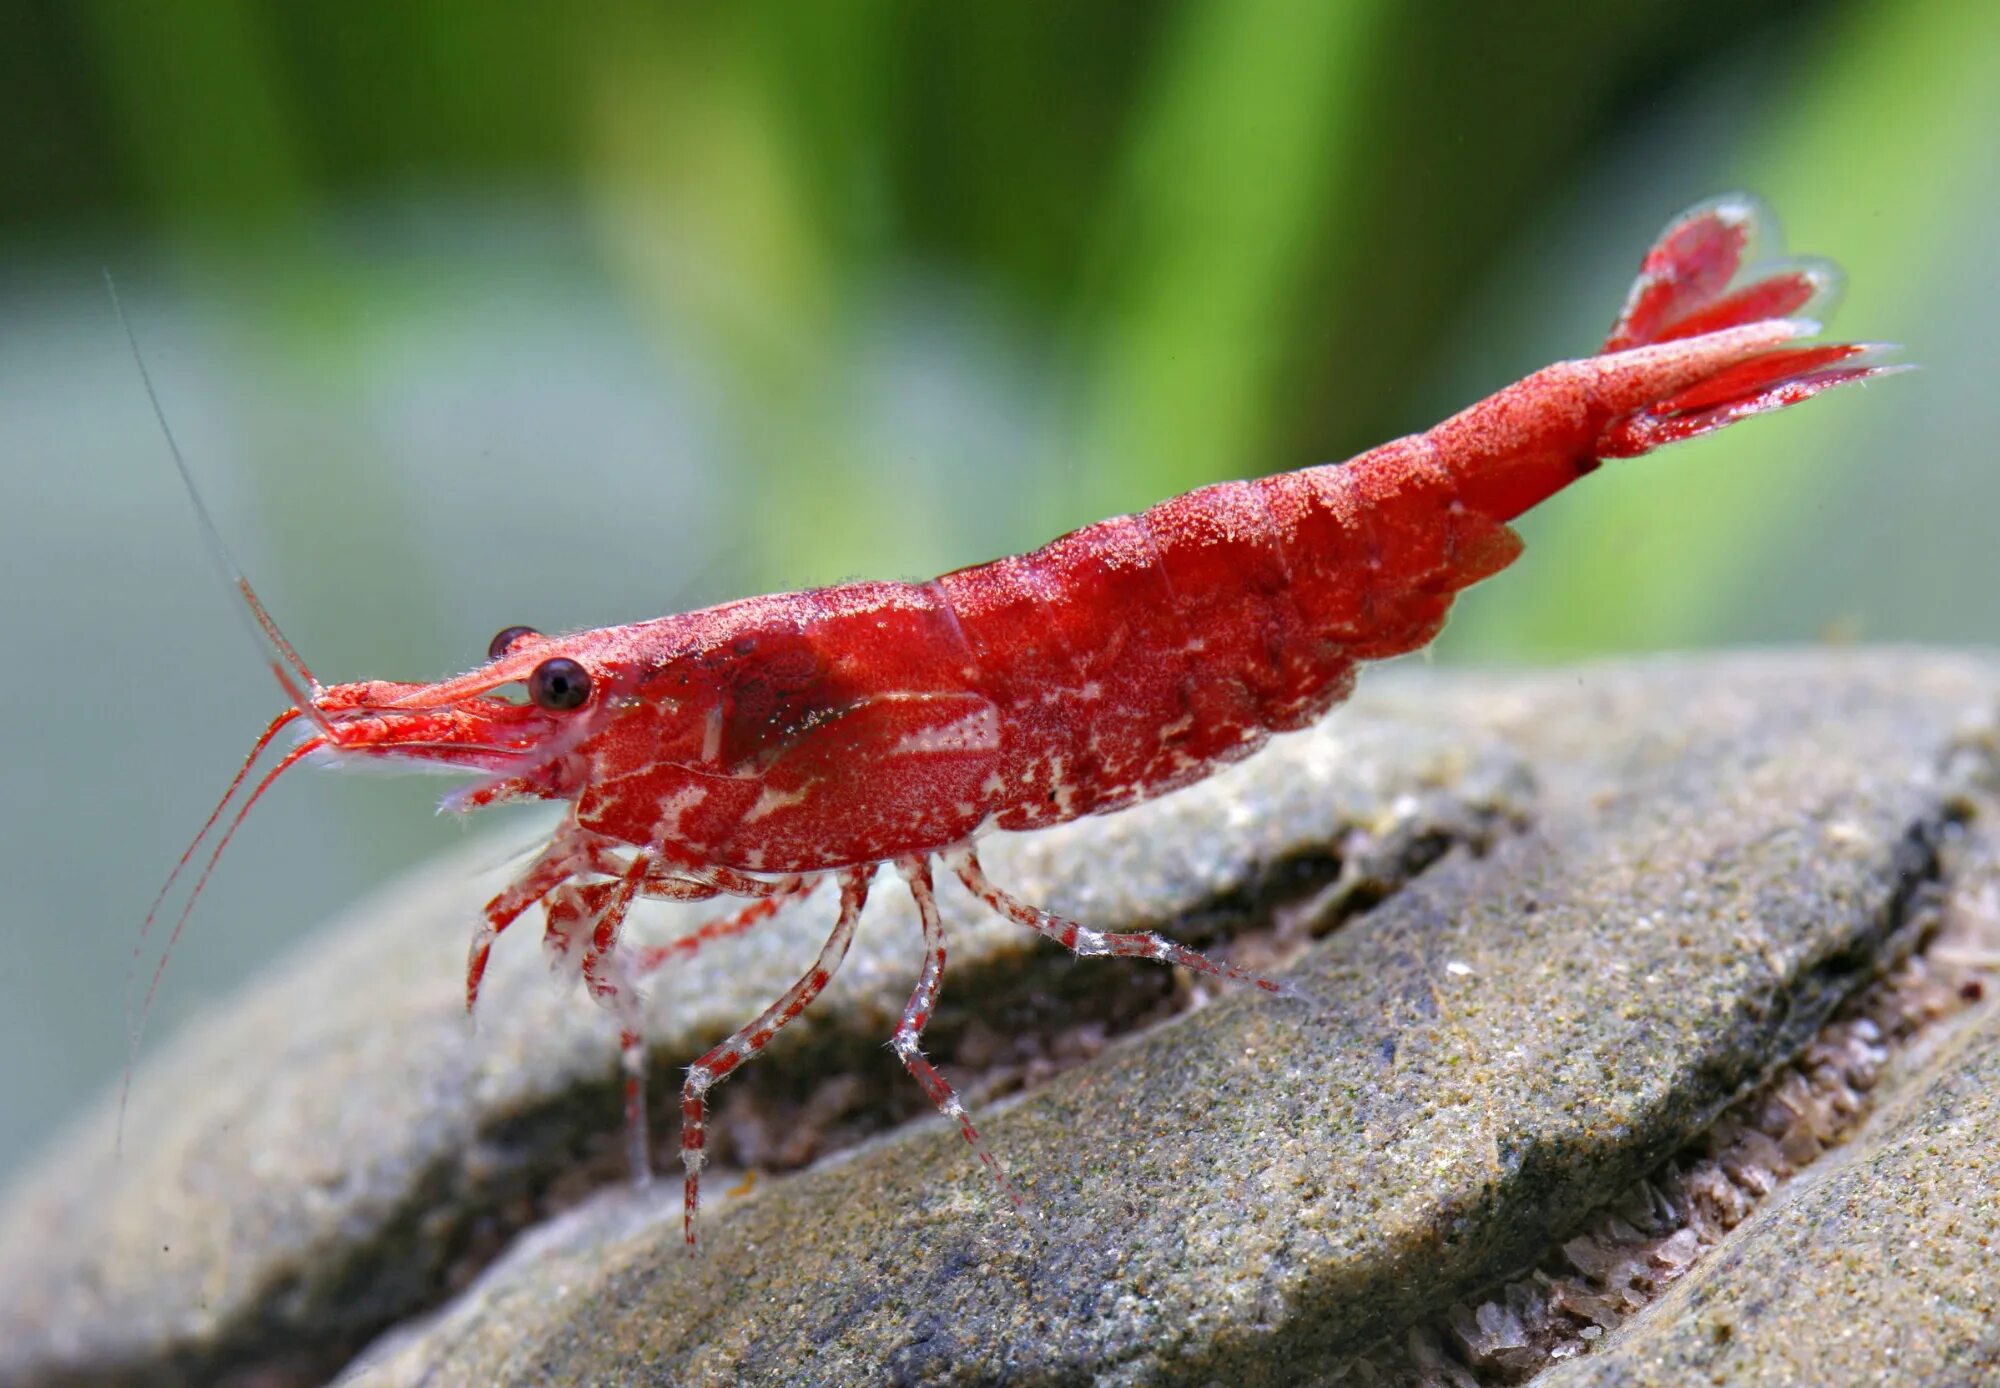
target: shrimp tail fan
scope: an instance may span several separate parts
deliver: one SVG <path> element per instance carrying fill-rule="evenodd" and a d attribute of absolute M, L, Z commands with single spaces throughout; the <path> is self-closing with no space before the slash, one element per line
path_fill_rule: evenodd
<path fill-rule="evenodd" d="M 1612 354 L 1688 341 L 1724 331 L 1783 320 L 1791 325 L 1791 337 L 1812 336 L 1838 305 L 1844 285 L 1844 274 L 1832 261 L 1814 257 L 1765 257 L 1782 243 L 1774 217 L 1762 201 L 1746 193 L 1730 193 L 1699 203 L 1671 221 L 1651 248 L 1601 351 Z M 1631 456 L 1802 401 L 1835 387 L 1908 368 L 1878 363 L 1886 345 L 1861 343 L 1805 344 L 1788 342 L 1718 369 L 1714 374 L 1620 421 L 1600 442 L 1599 457 Z"/>

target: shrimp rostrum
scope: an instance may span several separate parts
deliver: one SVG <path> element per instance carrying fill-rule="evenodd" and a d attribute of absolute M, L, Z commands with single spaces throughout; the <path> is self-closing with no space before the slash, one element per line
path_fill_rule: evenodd
<path fill-rule="evenodd" d="M 1595 469 L 1884 372 L 1863 345 L 1808 343 L 1839 282 L 1828 262 L 1753 258 L 1764 215 L 1752 199 L 1729 195 L 1683 213 L 1656 242 L 1601 353 L 1543 368 L 1432 428 L 1339 463 L 1214 485 L 1073 531 L 1038 550 L 915 582 L 861 582 L 744 600 L 648 622 L 551 637 L 520 627 L 501 632 L 482 667 L 439 683 L 317 683 L 243 587 L 276 652 L 272 665 L 294 701 L 257 742 L 252 764 L 289 724 L 306 733 L 245 799 L 230 829 L 275 777 L 309 753 L 443 765 L 478 777 L 447 802 L 460 810 L 531 798 L 570 805 L 547 848 L 480 915 L 464 995 L 471 1009 L 496 936 L 539 904 L 551 952 L 570 963 L 622 1027 L 631 1164 L 646 1174 L 644 1051 L 633 984 L 652 965 L 753 925 L 827 878 L 838 888 L 835 920 L 819 954 L 767 1009 L 693 1063 L 681 1093 L 686 1239 L 694 1244 L 708 1092 L 810 1005 L 840 965 L 879 867 L 893 864 L 918 907 L 925 952 L 892 1048 L 1006 1188 L 955 1092 L 920 1050 L 946 957 L 932 874 L 941 866 L 990 909 L 1080 955 L 1135 955 L 1276 990 L 1275 985 L 1153 934 L 1102 933 L 1013 897 L 980 867 L 980 837 L 1114 811 L 1205 778 L 1282 732 L 1309 726 L 1349 694 L 1359 664 L 1420 649 L 1439 632 L 1456 592 L 1510 565 L 1522 548 L 1508 522 Z M 629 907 L 639 898 L 743 901 L 691 937 L 647 950 L 621 938 Z M 210 826 L 249 777 L 247 763 Z"/>

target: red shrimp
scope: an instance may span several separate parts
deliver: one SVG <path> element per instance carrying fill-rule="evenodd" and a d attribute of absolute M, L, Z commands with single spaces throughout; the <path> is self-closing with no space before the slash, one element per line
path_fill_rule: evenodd
<path fill-rule="evenodd" d="M 837 885 L 837 919 L 817 958 L 771 1006 L 692 1064 L 681 1095 L 686 1242 L 694 1248 L 708 1093 L 813 1002 L 842 962 L 878 867 L 893 863 L 916 901 L 925 945 L 917 982 L 891 1040 L 899 1059 L 1013 1197 L 956 1093 L 922 1053 L 923 1031 L 937 1003 L 947 948 L 932 885 L 939 862 L 992 910 L 1080 955 L 1137 955 L 1281 992 L 1280 986 L 1153 934 L 1102 933 L 1015 899 L 983 873 L 975 844 L 989 830 L 1027 830 L 1125 807 L 1212 775 L 1282 732 L 1310 725 L 1349 694 L 1358 664 L 1420 649 L 1438 633 L 1456 592 L 1508 566 L 1522 549 L 1509 521 L 1597 468 L 1884 372 L 1862 344 L 1802 345 L 1839 286 L 1838 270 L 1819 260 L 1749 264 L 1764 215 L 1753 199 L 1729 195 L 1673 220 L 1653 248 L 1601 354 L 1544 368 L 1430 429 L 1333 465 L 1215 485 L 1074 531 L 1032 553 L 958 570 L 926 583 L 862 582 L 750 599 L 652 621 L 555 637 L 512 627 L 494 639 L 484 666 L 434 685 L 368 681 L 325 687 L 315 680 L 238 578 L 294 705 L 272 723 L 202 833 L 209 834 L 278 732 L 298 720 L 308 734 L 251 788 L 205 866 L 275 778 L 309 752 L 444 766 L 480 777 L 447 803 L 462 810 L 522 799 L 569 801 L 569 813 L 537 860 L 485 907 L 471 946 L 464 1001 L 472 1009 L 495 937 L 535 904 L 544 906 L 548 949 L 570 963 L 622 1026 L 631 1168 L 647 1178 L 645 1054 L 633 981 L 647 969 L 753 925 L 827 877 Z M 748 906 L 672 944 L 643 951 L 620 941 L 629 906 L 637 899 L 747 898 Z"/>

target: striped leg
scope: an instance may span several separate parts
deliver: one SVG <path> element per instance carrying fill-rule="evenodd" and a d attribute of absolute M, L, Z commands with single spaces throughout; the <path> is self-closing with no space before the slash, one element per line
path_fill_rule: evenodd
<path fill-rule="evenodd" d="M 1180 966 L 1216 977 L 1250 983 L 1270 993 L 1288 993 L 1286 986 L 1235 966 L 1210 959 L 1206 955 L 1150 932 L 1115 933 L 1099 932 L 1027 904 L 994 886 L 984 873 L 973 850 L 961 847 L 943 855 L 947 864 L 974 895 L 998 914 L 1050 938 L 1079 956 L 1102 955 L 1140 957 Z"/>
<path fill-rule="evenodd" d="M 769 878 L 759 877 L 730 868 L 710 865 L 703 865 L 683 870 L 688 876 L 707 883 L 730 895 L 745 898 L 785 897 L 804 889 L 817 880 L 817 874 L 789 873 Z"/>
<path fill-rule="evenodd" d="M 628 1166 L 634 1185 L 645 1186 L 651 1179 L 647 1061 L 643 1014 L 632 971 L 619 947 L 622 925 L 634 900 L 640 895 L 678 900 L 702 900 L 718 894 L 715 888 L 671 876 L 645 854 L 634 855 L 613 880 L 564 884 L 548 898 L 544 947 L 558 968 L 573 955 L 579 935 L 589 931 L 579 969 L 587 990 L 597 1003 L 613 1013 L 619 1022 Z M 607 859 L 593 865 L 600 871 L 617 866 Z"/>
<path fill-rule="evenodd" d="M 466 1012 L 473 1013 L 496 937 L 536 903 L 549 897 L 572 878 L 583 873 L 614 878 L 623 877 L 628 866 L 613 855 L 611 842 L 572 825 L 561 832 L 525 872 L 485 905 L 469 951 L 466 985 Z M 610 895 L 585 886 L 582 897 L 551 908 L 578 917 L 596 895 L 608 900 Z M 562 950 L 569 941 L 545 937 L 545 948 Z M 560 936 L 562 926 L 551 927 Z"/>
<path fill-rule="evenodd" d="M 713 885 L 688 879 L 663 869 L 643 852 L 634 856 L 613 882 L 572 889 L 585 900 L 599 902 L 582 966 L 582 975 L 593 999 L 622 1016 L 636 1005 L 636 997 L 625 978 L 629 971 L 619 953 L 620 931 L 633 900 L 642 895 L 652 899 L 687 902 L 713 899 L 724 890 Z M 618 956 L 618 978 L 613 977 L 613 959 Z"/>
<path fill-rule="evenodd" d="M 545 926 L 542 943 L 546 961 L 551 972 L 559 976 L 580 977 L 583 940 L 589 937 L 599 916 L 608 908 L 620 889 L 617 879 L 585 883 L 566 882 L 548 895 L 544 906 Z"/>
<path fill-rule="evenodd" d="M 921 1052 L 921 1035 L 936 1009 L 946 957 L 946 942 L 941 917 L 936 902 L 929 858 L 919 856 L 898 860 L 896 866 L 905 879 L 917 906 L 925 944 L 925 957 L 920 976 L 891 1040 L 893 1050 L 943 1115 L 956 1123 L 965 1140 L 1018 1212 L 1026 1214 L 1029 1208 L 981 1137 L 952 1086 Z"/>
<path fill-rule="evenodd" d="M 757 897 L 732 915 L 709 920 L 694 931 L 663 944 L 641 947 L 633 954 L 632 969 L 635 976 L 644 977 L 671 963 L 694 956 L 707 943 L 741 934 L 777 914 L 782 908 L 806 895 L 817 882 L 817 877 L 801 878 L 792 889 L 782 894 Z"/>
<path fill-rule="evenodd" d="M 613 882 L 565 889 L 563 897 L 595 908 L 590 943 L 585 952 L 581 970 L 586 988 L 594 1000 L 612 1012 L 620 1024 L 620 1060 L 624 1076 L 625 1128 L 629 1174 L 634 1184 L 643 1187 L 651 1181 L 650 1143 L 646 1091 L 646 1051 L 642 1016 L 636 991 L 624 981 L 626 971 L 615 963 L 618 935 L 634 897 L 651 863 L 642 853 L 635 856 L 623 874 Z M 552 930 L 558 909 L 552 904 L 549 913 Z"/>
<path fill-rule="evenodd" d="M 627 888 L 622 879 L 584 883 L 566 882 L 546 898 L 543 946 L 551 971 L 559 975 L 579 973 L 586 957 L 591 958 L 592 994 L 601 1002 L 611 1005 L 619 990 L 605 990 L 603 959 L 579 953 L 579 938 L 596 934 L 597 923 L 611 914 L 622 915 L 626 904 L 620 900 Z M 629 1174 L 635 1185 L 644 1186 L 651 1180 L 650 1139 L 647 1130 L 648 1109 L 645 1091 L 646 1054 L 643 1029 L 636 1005 L 612 1006 L 620 1021 L 620 1063 L 623 1074 L 625 1128 Z"/>
<path fill-rule="evenodd" d="M 518 879 L 486 904 L 470 947 L 466 981 L 466 1013 L 474 1011 L 492 948 L 497 936 L 528 909 L 587 866 L 589 853 L 565 837 L 557 840 Z"/>
<path fill-rule="evenodd" d="M 697 1247 L 696 1228 L 700 1172 L 705 1161 L 706 1094 L 712 1086 L 758 1052 L 787 1024 L 796 1018 L 825 987 L 846 954 L 867 896 L 875 864 L 839 870 L 840 904 L 838 918 L 814 965 L 756 1019 L 702 1056 L 689 1070 L 682 1092 L 682 1156 L 685 1167 L 684 1238 L 691 1253 Z"/>
<path fill-rule="evenodd" d="M 781 894 L 758 897 L 733 915 L 705 923 L 701 928 L 664 945 L 648 946 L 631 953 L 620 946 L 616 933 L 634 897 L 624 880 L 563 888 L 563 893 L 577 893 L 584 901 L 602 903 L 591 908 L 592 944 L 583 961 L 583 976 L 594 997 L 620 1017 L 621 1066 L 624 1074 L 627 1151 L 634 1183 L 643 1186 L 651 1181 L 647 1088 L 648 1054 L 636 982 L 674 958 L 692 957 L 703 944 L 748 930 L 815 885 L 816 877 L 788 879 Z M 647 868 L 636 895 L 676 901 L 698 901 L 721 894 L 718 888 Z M 549 914 L 551 935 L 556 931 L 556 912 L 553 898 Z"/>

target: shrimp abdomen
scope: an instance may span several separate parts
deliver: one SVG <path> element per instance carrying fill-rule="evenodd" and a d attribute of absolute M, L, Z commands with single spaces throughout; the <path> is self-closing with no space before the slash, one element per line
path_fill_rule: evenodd
<path fill-rule="evenodd" d="M 1550 365 L 1420 434 L 1393 441 L 1345 463 L 1205 488 L 1075 532 L 1031 554 L 947 576 L 940 584 L 958 612 L 1003 725 L 1002 788 L 991 806 L 1001 828 L 1025 828 L 1120 805 L 1192 781 L 1254 749 L 1269 733 L 1307 725 L 1347 694 L 1356 664 L 1422 648 L 1439 633 L 1456 592 L 1512 563 L 1522 545 L 1507 523 L 1611 458 L 1633 456 L 1882 372 L 1853 344 L 1797 346 L 1817 325 L 1788 317 L 1832 298 L 1839 275 L 1823 261 L 1788 261 L 1745 270 L 1763 215 L 1754 201 L 1735 195 L 1701 205 L 1671 224 L 1645 259 L 1640 278 L 1600 356 Z"/>

